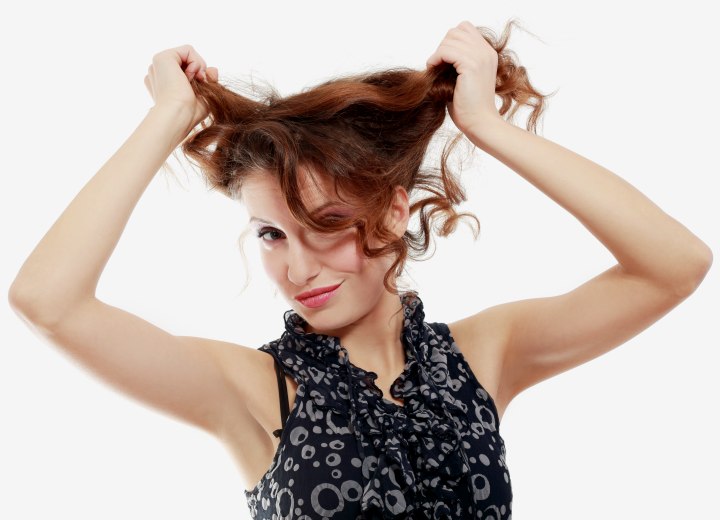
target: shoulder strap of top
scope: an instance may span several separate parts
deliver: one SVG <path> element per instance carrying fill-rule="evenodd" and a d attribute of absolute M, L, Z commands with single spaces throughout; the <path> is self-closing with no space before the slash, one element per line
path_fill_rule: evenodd
<path fill-rule="evenodd" d="M 284 372 L 280 366 L 276 358 L 273 355 L 274 364 L 277 377 L 279 394 L 281 415 L 281 428 L 273 431 L 273 435 L 279 438 L 285 425 L 289 412 L 288 397 L 285 377 Z"/>

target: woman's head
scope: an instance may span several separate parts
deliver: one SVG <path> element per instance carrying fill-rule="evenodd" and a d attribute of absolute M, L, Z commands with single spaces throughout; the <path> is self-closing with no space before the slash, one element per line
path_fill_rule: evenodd
<path fill-rule="evenodd" d="M 357 228 L 351 226 L 333 233 L 314 231 L 300 224 L 290 212 L 276 177 L 263 170 L 249 175 L 241 187 L 241 197 L 247 208 L 250 219 L 249 229 L 258 241 L 262 263 L 268 276 L 291 305 L 315 327 L 322 330 L 337 330 L 356 321 L 376 307 L 386 291 L 383 281 L 395 258 L 389 255 L 369 259 L 362 253 L 357 238 Z M 335 195 L 329 178 L 319 175 L 306 168 L 300 168 L 299 195 L 312 215 L 322 223 L 354 218 L 354 205 L 345 203 Z M 392 235 L 392 240 L 399 240 L 407 229 L 409 210 L 408 198 L 403 188 L 397 186 L 395 196 L 383 223 Z M 339 285 L 340 289 L 333 296 L 332 305 L 311 308 L 295 299 L 299 294 L 313 289 Z M 371 247 L 380 245 L 371 237 Z"/>
<path fill-rule="evenodd" d="M 349 264 L 350 242 L 361 257 L 372 261 L 372 269 L 383 268 L 384 289 L 397 294 L 396 278 L 401 275 L 408 256 L 417 259 L 429 250 L 431 227 L 444 237 L 453 232 L 460 218 L 470 217 L 480 226 L 474 214 L 456 212 L 455 206 L 466 199 L 464 190 L 447 166 L 448 156 L 463 134 L 459 134 L 444 147 L 438 166 L 424 163 L 429 145 L 446 119 L 446 103 L 451 101 L 457 72 L 449 63 L 421 71 L 399 68 L 341 77 L 283 98 L 269 86 L 259 100 L 238 93 L 218 83 L 192 83 L 196 93 L 209 107 L 209 119 L 181 145 L 186 156 L 198 163 L 212 188 L 246 204 L 252 216 L 274 214 L 276 224 L 284 226 L 296 241 L 297 248 L 280 246 L 283 255 L 276 255 L 276 246 L 263 243 L 265 265 L 276 282 L 282 282 L 290 297 L 311 287 L 340 282 L 344 272 L 368 274 L 358 263 Z M 509 36 L 510 21 L 498 42 L 490 30 L 478 28 L 499 54 L 496 93 L 504 100 L 498 112 L 511 118 L 521 104 L 534 106 L 527 129 L 534 131 L 545 98 L 530 85 L 523 67 L 517 66 L 505 45 Z M 340 238 L 338 265 L 331 269 L 331 260 L 297 256 L 303 236 L 313 237 L 317 245 Z M 319 201 L 337 201 L 342 211 L 314 213 Z M 408 216 L 417 215 L 420 224 L 416 231 L 410 229 L 398 209 L 404 202 Z M 265 235 L 264 242 L 278 234 Z M 286 265 L 285 273 L 277 266 Z"/>

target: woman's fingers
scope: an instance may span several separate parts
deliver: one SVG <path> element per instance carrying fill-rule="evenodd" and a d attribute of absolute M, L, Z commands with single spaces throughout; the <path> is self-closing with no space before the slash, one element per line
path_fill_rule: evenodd
<path fill-rule="evenodd" d="M 428 65 L 436 65 L 442 63 L 440 62 L 454 63 L 462 56 L 464 49 L 446 41 L 440 45 L 433 55 L 428 60 Z"/>
<path fill-rule="evenodd" d="M 489 116 L 498 116 L 495 104 L 495 90 L 499 57 L 494 47 L 484 36 L 481 29 L 464 20 L 457 26 L 449 30 L 433 54 L 428 58 L 427 63 L 429 68 L 445 62 L 451 64 L 458 74 L 455 83 L 452 102 L 448 102 L 448 111 L 454 123 L 461 131 L 465 132 Z"/>
<path fill-rule="evenodd" d="M 204 81 L 208 81 L 208 68 L 205 61 L 192 46 L 188 45 L 178 48 L 181 60 L 181 64 L 185 64 L 184 71 L 189 80 L 196 78 Z M 211 68 L 215 70 L 212 72 L 215 82 L 218 77 L 216 68 Z"/>
<path fill-rule="evenodd" d="M 187 57 L 183 57 L 183 62 L 187 64 L 184 71 L 189 80 L 192 80 L 195 76 L 199 74 L 205 66 L 205 62 L 198 57 L 194 56 L 190 53 Z"/>
<path fill-rule="evenodd" d="M 214 67 L 208 67 L 205 61 L 190 44 L 164 50 L 154 55 L 144 80 L 145 85 L 156 105 L 163 105 L 180 106 L 188 109 L 183 111 L 191 120 L 187 129 L 192 128 L 207 116 L 208 110 L 204 103 L 196 95 L 191 81 L 218 81 L 218 69 Z"/>
<path fill-rule="evenodd" d="M 470 21 L 463 21 L 455 27 L 448 30 L 445 36 L 436 50 L 428 59 L 426 63 L 428 67 L 438 65 L 444 61 L 455 64 L 460 55 L 466 48 L 476 45 L 476 41 L 479 34 L 476 27 Z"/>
<path fill-rule="evenodd" d="M 208 80 L 215 82 L 217 82 L 219 77 L 219 72 L 217 68 L 215 67 L 208 67 L 205 71 Z"/>
<path fill-rule="evenodd" d="M 178 65 L 184 73 L 188 80 L 192 79 L 196 71 L 200 69 L 199 62 L 202 60 L 190 45 L 184 45 L 179 47 L 169 49 L 159 52 L 153 56 L 151 68 L 152 66 L 159 74 L 167 74 L 170 69 L 175 69 Z"/>
<path fill-rule="evenodd" d="M 188 79 L 192 80 L 194 76 L 198 75 L 203 79 L 204 72 L 203 72 L 206 67 L 206 64 L 204 60 L 191 46 L 187 46 L 189 47 L 187 55 L 184 58 L 188 65 L 185 71 L 188 75 Z"/>
<path fill-rule="evenodd" d="M 197 97 L 192 82 L 218 81 L 218 69 L 214 67 L 208 67 L 206 62 L 191 45 L 183 45 L 178 47 L 164 50 L 154 55 L 145 78 L 145 84 L 154 100 L 156 105 L 164 104 L 177 106 L 179 104 L 187 109 L 186 113 L 191 114 L 192 120 L 188 128 L 192 128 L 207 116 L 208 110 L 204 102 Z"/>

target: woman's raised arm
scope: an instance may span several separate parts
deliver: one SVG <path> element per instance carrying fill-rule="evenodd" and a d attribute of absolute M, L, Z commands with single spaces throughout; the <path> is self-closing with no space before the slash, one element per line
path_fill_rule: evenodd
<path fill-rule="evenodd" d="M 190 86 L 189 79 L 204 63 L 189 45 L 156 53 L 144 82 L 156 102 L 136 129 L 117 151 L 88 182 L 63 212 L 23 264 L 11 287 L 9 296 L 11 304 L 33 322 L 51 325 L 55 323 L 76 304 L 94 296 L 99 278 L 123 231 L 139 199 L 154 176 L 170 154 L 205 115 Z"/>
<path fill-rule="evenodd" d="M 712 252 L 709 246 L 624 179 L 596 163 L 543 137 L 509 123 L 495 109 L 493 100 L 498 61 L 497 53 L 469 21 L 451 30 L 427 63 L 434 66 L 442 61 L 453 64 L 458 74 L 450 115 L 471 142 L 506 165 L 572 214 L 610 251 L 618 263 L 567 293 L 549 297 L 507 302 L 479 312 L 450 325 L 457 336 L 467 338 L 468 356 L 479 364 L 490 364 L 498 368 L 494 377 L 498 409 L 502 411 L 517 394 L 530 386 L 589 361 L 624 343 L 657 321 L 696 290 L 712 265 Z M 480 349 L 477 338 L 493 329 L 493 347 L 489 353 Z"/>
<path fill-rule="evenodd" d="M 195 97 L 190 81 L 207 70 L 208 79 L 217 81 L 217 69 L 208 69 L 200 56 L 189 45 L 157 53 L 144 81 L 156 103 L 119 149 L 84 186 L 41 240 L 23 264 L 9 291 L 10 304 L 19 316 L 43 336 L 108 383 L 143 402 L 202 428 L 221 434 L 221 427 L 232 422 L 234 429 L 253 418 L 246 408 L 244 390 L 238 386 L 244 380 L 241 372 L 252 367 L 254 350 L 229 343 L 201 338 L 175 336 L 128 312 L 99 301 L 95 295 L 99 278 L 136 204 L 153 177 L 168 156 L 206 115 L 206 110 Z"/>

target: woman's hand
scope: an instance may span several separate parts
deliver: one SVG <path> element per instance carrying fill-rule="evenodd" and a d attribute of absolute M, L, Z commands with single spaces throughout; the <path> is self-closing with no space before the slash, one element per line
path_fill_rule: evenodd
<path fill-rule="evenodd" d="M 169 106 L 175 108 L 181 108 L 183 112 L 188 114 L 188 132 L 208 116 L 207 108 L 195 95 L 190 83 L 193 80 L 198 81 L 218 81 L 218 69 L 213 67 L 207 67 L 205 62 L 192 46 L 184 45 L 179 47 L 168 49 L 155 54 L 148 69 L 148 74 L 144 77 L 145 84 L 155 103 L 155 107 Z"/>
<path fill-rule="evenodd" d="M 437 49 L 427 60 L 427 67 L 438 65 L 444 62 L 451 63 L 458 73 L 452 101 L 448 103 L 448 111 L 456 127 L 467 135 L 471 128 L 482 124 L 487 118 L 502 119 L 495 104 L 495 91 L 498 61 L 498 56 L 495 50 L 474 25 L 467 21 L 463 21 L 456 27 L 449 30 Z"/>

